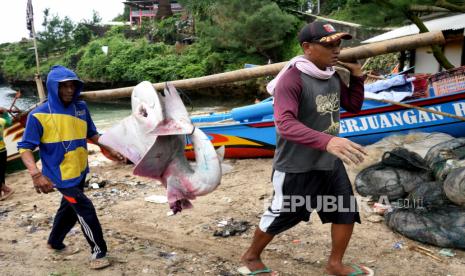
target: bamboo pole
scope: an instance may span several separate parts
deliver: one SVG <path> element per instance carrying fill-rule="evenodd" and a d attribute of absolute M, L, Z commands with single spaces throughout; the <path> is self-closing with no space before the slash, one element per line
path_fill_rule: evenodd
<path fill-rule="evenodd" d="M 36 39 L 36 35 L 34 23 L 34 22 L 33 18 L 31 21 L 31 30 L 35 54 L 36 66 L 36 73 L 34 77 L 40 102 L 43 102 L 46 98 L 44 89 L 42 81 L 40 74 L 40 65 L 38 52 L 38 48 Z"/>
<path fill-rule="evenodd" d="M 431 45 L 444 44 L 445 40 L 441 31 L 436 31 L 409 36 L 355 47 L 342 50 L 339 57 L 340 61 L 352 61 L 367 58 L 378 55 L 389 53 Z M 247 80 L 271 75 L 275 75 L 285 66 L 287 62 L 281 62 L 252 68 L 242 69 L 234 71 L 189 79 L 170 81 L 176 88 L 185 89 L 195 89 L 213 86 L 228 83 Z M 81 92 L 81 98 L 89 100 L 126 98 L 130 96 L 134 87 L 126 87 L 124 88 L 110 89 L 104 90 Z M 156 90 L 163 90 L 165 83 L 155 83 L 153 85 Z"/>
<path fill-rule="evenodd" d="M 415 251 L 430 257 L 434 259 L 439 262 L 443 262 L 443 260 L 437 256 L 436 256 L 432 250 L 425 248 L 426 247 L 411 245 L 413 246 L 409 246 L 409 249 L 413 251 Z"/>
<path fill-rule="evenodd" d="M 365 98 L 365 100 L 371 100 L 380 102 L 387 103 L 413 109 L 415 109 L 431 113 L 455 119 L 463 121 L 465 121 L 465 117 L 459 116 L 452 114 L 427 108 L 417 106 L 409 104 L 403 103 L 398 102 L 385 99 L 384 99 Z"/>

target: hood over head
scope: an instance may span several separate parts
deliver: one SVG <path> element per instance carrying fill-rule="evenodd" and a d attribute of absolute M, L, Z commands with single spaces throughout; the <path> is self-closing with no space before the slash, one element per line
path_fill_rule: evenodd
<path fill-rule="evenodd" d="M 48 100 L 51 108 L 54 108 L 55 112 L 63 108 L 66 109 L 66 108 L 60 99 L 58 91 L 59 91 L 59 83 L 66 81 L 76 81 L 76 89 L 75 93 L 73 97 L 72 104 L 75 104 L 83 88 L 83 83 L 73 71 L 63 66 L 59 65 L 52 66 L 52 68 L 47 77 L 46 85 L 48 93 Z"/>

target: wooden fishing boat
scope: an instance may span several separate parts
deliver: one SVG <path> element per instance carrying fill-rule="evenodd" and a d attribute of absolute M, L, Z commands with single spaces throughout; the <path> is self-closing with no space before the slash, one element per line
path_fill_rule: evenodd
<path fill-rule="evenodd" d="M 16 171 L 26 169 L 23 163 L 17 148 L 17 144 L 21 139 L 24 132 L 24 128 L 28 113 L 36 105 L 32 107 L 27 111 L 24 112 L 17 117 L 12 125 L 4 130 L 4 139 L 6 146 L 7 152 L 7 156 L 6 173 L 11 173 Z M 35 160 L 39 160 L 39 152 L 37 149 L 34 153 Z"/>
<path fill-rule="evenodd" d="M 4 130 L 4 139 L 6 146 L 8 156 L 7 157 L 7 163 L 6 172 L 9 173 L 17 170 L 24 169 L 24 167 L 21 160 L 20 155 L 17 149 L 17 144 L 21 139 L 24 132 L 24 128 L 19 122 L 15 122 L 12 126 Z"/>

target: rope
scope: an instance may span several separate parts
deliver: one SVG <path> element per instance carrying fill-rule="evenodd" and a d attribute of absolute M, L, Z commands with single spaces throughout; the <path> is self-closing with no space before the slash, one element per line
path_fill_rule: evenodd
<path fill-rule="evenodd" d="M 462 121 L 465 121 L 465 117 L 452 114 L 440 111 L 437 111 L 433 109 L 425 108 L 404 103 L 397 102 L 389 100 L 383 99 L 365 98 L 366 100 L 370 100 L 387 103 L 404 107 L 409 108 L 411 108 L 427 112 L 436 114 L 455 119 Z"/>

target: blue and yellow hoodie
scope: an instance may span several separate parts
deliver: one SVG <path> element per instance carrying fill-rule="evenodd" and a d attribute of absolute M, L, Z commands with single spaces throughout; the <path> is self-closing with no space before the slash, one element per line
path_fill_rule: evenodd
<path fill-rule="evenodd" d="M 29 113 L 22 141 L 18 143 L 18 148 L 20 152 L 28 150 L 34 150 L 38 145 L 42 164 L 42 174 L 50 178 L 57 188 L 66 188 L 78 185 L 82 179 L 89 171 L 88 166 L 87 139 L 97 134 L 96 128 L 91 118 L 89 111 L 85 102 L 77 100 L 83 88 L 83 83 L 74 72 L 63 66 L 57 65 L 52 67 L 47 79 L 48 100 Z M 77 84 L 76 92 L 72 102 L 69 106 L 65 107 L 59 97 L 58 91 L 59 83 L 68 80 L 74 80 Z"/>

